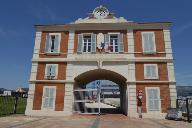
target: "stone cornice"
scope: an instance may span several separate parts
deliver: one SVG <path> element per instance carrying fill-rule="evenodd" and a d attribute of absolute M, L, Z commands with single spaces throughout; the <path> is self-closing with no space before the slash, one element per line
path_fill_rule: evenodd
<path fill-rule="evenodd" d="M 35 83 L 74 83 L 74 80 L 29 80 L 29 83 L 32 83 L 30 84 Z"/>
<path fill-rule="evenodd" d="M 147 23 L 140 23 L 130 22 L 126 22 L 124 23 L 88 23 L 70 24 L 60 24 L 42 25 L 35 25 L 36 30 L 39 31 L 61 31 L 78 30 L 125 30 L 129 27 L 135 29 L 165 29 L 170 27 L 171 23 L 169 22 L 165 22 Z"/>
<path fill-rule="evenodd" d="M 100 61 L 105 62 L 173 62 L 173 59 L 164 57 L 139 57 L 130 59 L 128 58 L 117 58 L 119 57 L 115 58 L 117 57 L 105 58 L 94 58 L 96 59 L 90 58 L 84 58 L 78 57 L 80 58 L 76 57 L 78 58 L 70 58 L 72 59 L 66 58 L 46 58 L 32 59 L 32 62 L 96 62 Z"/>
<path fill-rule="evenodd" d="M 147 80 L 145 81 L 126 81 L 127 84 L 176 84 L 176 81 L 151 81 L 153 80 L 149 81 L 151 80 Z M 73 83 L 76 81 L 72 80 L 29 80 L 29 83 Z"/>

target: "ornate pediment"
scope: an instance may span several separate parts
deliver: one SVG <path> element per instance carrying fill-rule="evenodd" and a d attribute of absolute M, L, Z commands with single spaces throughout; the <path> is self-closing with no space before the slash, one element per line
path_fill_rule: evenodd
<path fill-rule="evenodd" d="M 84 18 L 80 18 L 71 24 L 87 23 L 122 23 L 129 22 L 131 21 L 127 21 L 124 17 L 120 17 L 118 18 L 114 16 L 114 13 L 109 12 L 109 10 L 105 7 L 101 5 L 97 7 L 92 11 L 92 12 L 88 14 L 88 17 Z"/>

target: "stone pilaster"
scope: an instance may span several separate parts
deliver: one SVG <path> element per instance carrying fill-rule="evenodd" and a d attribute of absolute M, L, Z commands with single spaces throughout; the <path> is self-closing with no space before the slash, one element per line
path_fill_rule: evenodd
<path fill-rule="evenodd" d="M 25 112 L 25 115 L 32 115 L 33 104 L 34 96 L 35 88 L 35 84 L 29 84 L 29 89 L 28 93 L 27 104 Z"/>
<path fill-rule="evenodd" d="M 128 46 L 128 57 L 130 58 L 134 58 L 134 40 L 133 29 L 132 28 L 128 28 L 127 30 L 127 34 Z"/>
<path fill-rule="evenodd" d="M 177 96 L 176 87 L 175 81 L 174 68 L 174 64 L 172 63 L 167 63 L 168 74 L 169 80 L 170 81 L 174 83 L 169 84 L 170 92 L 171 107 L 176 107 L 176 100 Z"/>
<path fill-rule="evenodd" d="M 165 48 L 166 56 L 167 58 L 172 59 L 173 58 L 172 53 L 171 41 L 170 34 L 170 30 L 169 29 L 165 29 L 163 30 L 164 34 Z"/>
<path fill-rule="evenodd" d="M 41 38 L 42 32 L 36 32 L 35 41 L 34 51 L 33 55 L 33 59 L 38 59 L 39 57 L 40 48 Z"/>
<path fill-rule="evenodd" d="M 68 45 L 68 53 L 69 57 L 71 53 L 72 55 L 74 51 L 74 37 L 75 35 L 74 30 L 70 30 L 69 32 Z"/>
<path fill-rule="evenodd" d="M 73 92 L 73 84 L 71 83 L 66 83 L 65 85 L 65 89 L 64 104 L 64 111 L 67 113 L 72 114 L 73 110 L 73 97 L 74 99 Z"/>

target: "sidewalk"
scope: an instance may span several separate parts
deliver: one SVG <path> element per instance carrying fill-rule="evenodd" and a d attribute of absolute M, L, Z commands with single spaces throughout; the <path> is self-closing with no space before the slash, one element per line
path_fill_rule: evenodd
<path fill-rule="evenodd" d="M 179 121 L 160 120 L 154 119 L 145 119 L 129 118 L 123 115 L 115 114 L 111 115 L 110 114 L 106 115 L 99 116 L 87 115 L 76 115 L 65 117 L 30 117 L 21 115 L 17 115 L 5 117 L 0 118 L 0 128 L 192 128 L 192 124 L 187 122 Z"/>

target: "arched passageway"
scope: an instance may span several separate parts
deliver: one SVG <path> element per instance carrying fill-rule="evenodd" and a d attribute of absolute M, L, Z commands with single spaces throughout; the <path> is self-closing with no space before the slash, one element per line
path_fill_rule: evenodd
<path fill-rule="evenodd" d="M 102 114 L 113 113 L 121 113 L 127 115 L 127 98 L 126 89 L 127 91 L 126 81 L 127 79 L 121 75 L 115 72 L 109 70 L 101 69 L 97 69 L 95 70 L 91 70 L 83 73 L 79 75 L 75 78 L 74 91 L 74 112 L 77 112 L 91 114 L 98 113 Z M 119 105 L 115 106 L 112 102 L 118 102 L 118 97 L 119 99 Z M 111 91 L 110 95 L 105 95 L 106 90 L 109 92 L 110 89 Z M 119 94 L 115 94 L 113 91 L 117 90 Z M 95 85 L 94 87 L 88 86 L 92 84 L 96 84 Z M 110 87 L 106 87 L 106 85 L 109 86 Z"/>

